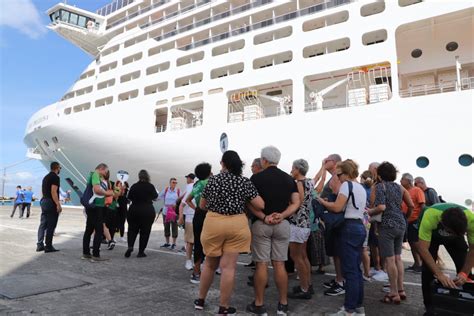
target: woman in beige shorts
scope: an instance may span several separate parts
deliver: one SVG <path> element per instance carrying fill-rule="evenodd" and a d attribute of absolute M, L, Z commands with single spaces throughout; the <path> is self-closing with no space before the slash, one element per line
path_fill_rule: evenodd
<path fill-rule="evenodd" d="M 206 257 L 205 266 L 202 272 L 199 291 L 199 298 L 194 301 L 195 309 L 200 310 L 204 309 L 204 302 L 214 277 L 215 271 L 220 265 L 221 270 L 220 291 L 220 304 L 218 314 L 235 314 L 236 310 L 230 306 L 230 297 L 233 289 L 236 265 L 239 253 L 250 252 L 251 236 L 245 211 L 247 202 L 251 204 L 256 208 L 263 209 L 264 204 L 255 187 L 249 179 L 242 176 L 243 163 L 237 153 L 233 151 L 226 151 L 223 156 L 221 163 L 222 169 L 221 173 L 210 178 L 201 196 L 200 207 L 208 210 L 201 236 L 201 240 Z"/>

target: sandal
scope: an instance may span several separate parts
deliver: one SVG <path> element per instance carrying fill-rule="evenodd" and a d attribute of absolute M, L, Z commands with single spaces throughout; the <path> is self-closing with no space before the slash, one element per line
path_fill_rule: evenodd
<path fill-rule="evenodd" d="M 384 296 L 384 297 L 381 301 L 382 303 L 389 304 L 400 305 L 401 302 L 400 299 L 399 295 L 392 295 L 388 294 Z M 398 300 L 397 298 L 398 296 Z"/>
<path fill-rule="evenodd" d="M 406 294 L 404 290 L 399 290 L 398 292 L 400 299 L 401 301 L 402 299 L 402 301 L 407 299 L 407 298 Z"/>

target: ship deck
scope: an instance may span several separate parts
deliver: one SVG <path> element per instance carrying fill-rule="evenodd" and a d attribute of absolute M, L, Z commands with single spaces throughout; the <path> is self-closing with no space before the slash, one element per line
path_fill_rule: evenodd
<path fill-rule="evenodd" d="M 21 314 L 25 313 L 77 315 L 81 314 L 188 315 L 211 315 L 217 311 L 219 292 L 217 275 L 211 288 L 207 301 L 207 306 L 204 312 L 194 312 L 193 299 L 197 297 L 198 287 L 189 282 L 190 273 L 184 269 L 184 253 L 162 250 L 158 247 L 164 241 L 162 224 L 158 222 L 154 224 L 147 252 L 148 258 L 135 258 L 136 250 L 129 259 L 123 257 L 126 247 L 126 243 L 118 243 L 113 251 L 103 250 L 101 255 L 112 260 L 102 263 L 91 263 L 80 259 L 82 237 L 85 221 L 82 210 L 65 208 L 59 220 L 54 243 L 61 252 L 49 254 L 35 253 L 36 232 L 39 221 L 39 208 L 34 207 L 30 219 L 18 219 L 18 213 L 10 220 L 11 206 L 0 206 L 0 247 L 2 254 L 0 269 L 0 295 L 0 314 Z M 365 283 L 365 306 L 367 315 L 422 315 L 421 276 L 408 272 L 405 278 L 408 300 L 399 306 L 386 305 L 379 302 L 383 295 L 381 282 Z M 289 300 L 290 311 L 294 315 L 323 315 L 327 312 L 335 312 L 343 303 L 343 296 L 337 297 L 324 296 L 322 282 L 330 280 L 333 276 L 332 266 L 328 266 L 326 275 L 312 274 L 316 293 L 310 301 L 301 301 Z M 253 290 L 246 285 L 247 277 L 252 274 L 252 269 L 242 266 L 250 260 L 249 255 L 242 255 L 239 260 L 232 303 L 237 309 L 239 314 L 245 315 L 245 306 L 253 300 Z M 271 275 L 266 294 L 266 303 L 269 315 L 276 314 L 277 292 Z M 406 266 L 412 263 L 410 252 L 404 250 L 403 256 Z M 179 230 L 178 249 L 183 245 L 183 231 Z M 293 275 L 290 279 L 290 286 L 297 285 L 297 281 Z M 453 269 L 452 262 L 444 255 L 448 268 Z M 10 296 L 19 298 L 8 298 L 6 294 L 10 290 Z"/>

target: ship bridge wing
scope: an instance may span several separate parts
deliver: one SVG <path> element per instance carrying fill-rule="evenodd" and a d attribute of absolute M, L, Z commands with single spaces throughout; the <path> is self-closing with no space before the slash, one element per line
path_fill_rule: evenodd
<path fill-rule="evenodd" d="M 106 17 L 69 5 L 63 3 L 59 3 L 47 11 L 50 18 L 51 22 L 47 27 L 57 33 L 64 38 L 80 48 L 87 53 L 95 57 L 99 54 L 100 50 L 115 34 L 105 31 Z"/>

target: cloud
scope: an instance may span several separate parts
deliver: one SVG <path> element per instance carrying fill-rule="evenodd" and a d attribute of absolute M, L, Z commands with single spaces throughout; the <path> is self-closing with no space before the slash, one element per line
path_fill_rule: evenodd
<path fill-rule="evenodd" d="M 34 5 L 31 0 L 2 0 L 0 7 L 0 26 L 6 26 L 17 30 L 33 39 L 38 39 L 48 31 L 43 24 L 39 13 L 37 9 Z"/>

